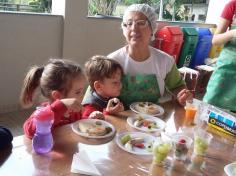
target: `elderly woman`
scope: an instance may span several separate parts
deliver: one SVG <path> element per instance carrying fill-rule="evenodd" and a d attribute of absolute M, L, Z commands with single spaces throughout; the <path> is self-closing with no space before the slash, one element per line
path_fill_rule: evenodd
<path fill-rule="evenodd" d="M 158 99 L 163 96 L 166 90 L 173 93 L 178 102 L 184 106 L 186 99 L 192 99 L 192 95 L 189 90 L 186 89 L 185 82 L 183 81 L 173 58 L 167 54 L 159 50 L 154 48 L 149 45 L 150 41 L 154 39 L 155 33 L 157 29 L 156 26 L 156 15 L 154 9 L 146 4 L 133 4 L 126 9 L 123 18 L 122 26 L 123 34 L 126 40 L 127 45 L 108 55 L 108 57 L 117 60 L 123 67 L 125 75 L 123 81 L 123 85 L 122 92 L 120 97 L 122 102 L 127 106 L 133 102 L 140 101 L 145 101 L 158 102 Z"/>

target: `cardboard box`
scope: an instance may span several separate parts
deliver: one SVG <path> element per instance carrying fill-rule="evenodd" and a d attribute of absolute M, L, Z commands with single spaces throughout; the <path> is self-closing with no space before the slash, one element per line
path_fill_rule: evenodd
<path fill-rule="evenodd" d="M 229 113 L 223 111 L 215 107 L 211 106 L 208 109 L 208 125 L 213 127 L 221 131 L 231 135 L 236 136 L 236 117 Z"/>

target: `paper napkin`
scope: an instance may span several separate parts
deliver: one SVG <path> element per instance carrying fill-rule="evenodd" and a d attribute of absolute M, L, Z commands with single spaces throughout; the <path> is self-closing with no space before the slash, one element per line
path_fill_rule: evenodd
<path fill-rule="evenodd" d="M 80 152 L 73 155 L 73 158 L 71 168 L 71 172 L 73 173 L 77 173 L 93 176 L 101 176 L 101 174 L 97 169 L 90 159 L 85 151 L 80 151 Z"/>

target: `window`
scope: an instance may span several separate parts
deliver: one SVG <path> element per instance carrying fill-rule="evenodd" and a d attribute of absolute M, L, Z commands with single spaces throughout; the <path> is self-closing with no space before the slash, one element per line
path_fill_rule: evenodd
<path fill-rule="evenodd" d="M 135 3 L 146 3 L 153 7 L 156 11 L 158 16 L 159 21 L 160 20 L 174 21 L 197 22 L 205 22 L 206 17 L 208 8 L 209 0 L 89 0 L 88 8 L 88 15 L 91 16 L 99 15 L 112 16 L 117 16 L 122 17 L 125 9 L 128 6 Z"/>
<path fill-rule="evenodd" d="M 51 8 L 52 0 L 0 0 L 0 11 L 9 11 L 26 12 L 44 13 L 49 13 L 51 12 Z"/>

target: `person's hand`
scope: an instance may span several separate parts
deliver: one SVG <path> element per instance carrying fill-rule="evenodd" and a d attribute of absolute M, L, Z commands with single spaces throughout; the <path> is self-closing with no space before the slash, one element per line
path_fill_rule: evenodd
<path fill-rule="evenodd" d="M 102 112 L 98 111 L 93 111 L 89 116 L 90 119 L 99 119 L 104 120 L 105 118 Z"/>
<path fill-rule="evenodd" d="M 182 89 L 177 95 L 177 101 L 178 101 L 180 105 L 184 106 L 186 104 L 186 100 L 192 100 L 193 99 L 193 95 L 190 90 L 186 89 Z"/>
<path fill-rule="evenodd" d="M 81 111 L 82 107 L 81 103 L 76 99 L 74 98 L 69 98 L 65 99 L 62 99 L 60 100 L 68 109 L 69 110 L 76 112 L 77 112 Z"/>
<path fill-rule="evenodd" d="M 106 110 L 106 111 L 111 114 L 114 114 L 118 112 L 124 111 L 124 107 L 122 103 L 120 102 L 118 98 L 113 98 L 112 100 L 111 98 L 108 102 L 108 104 Z"/>

